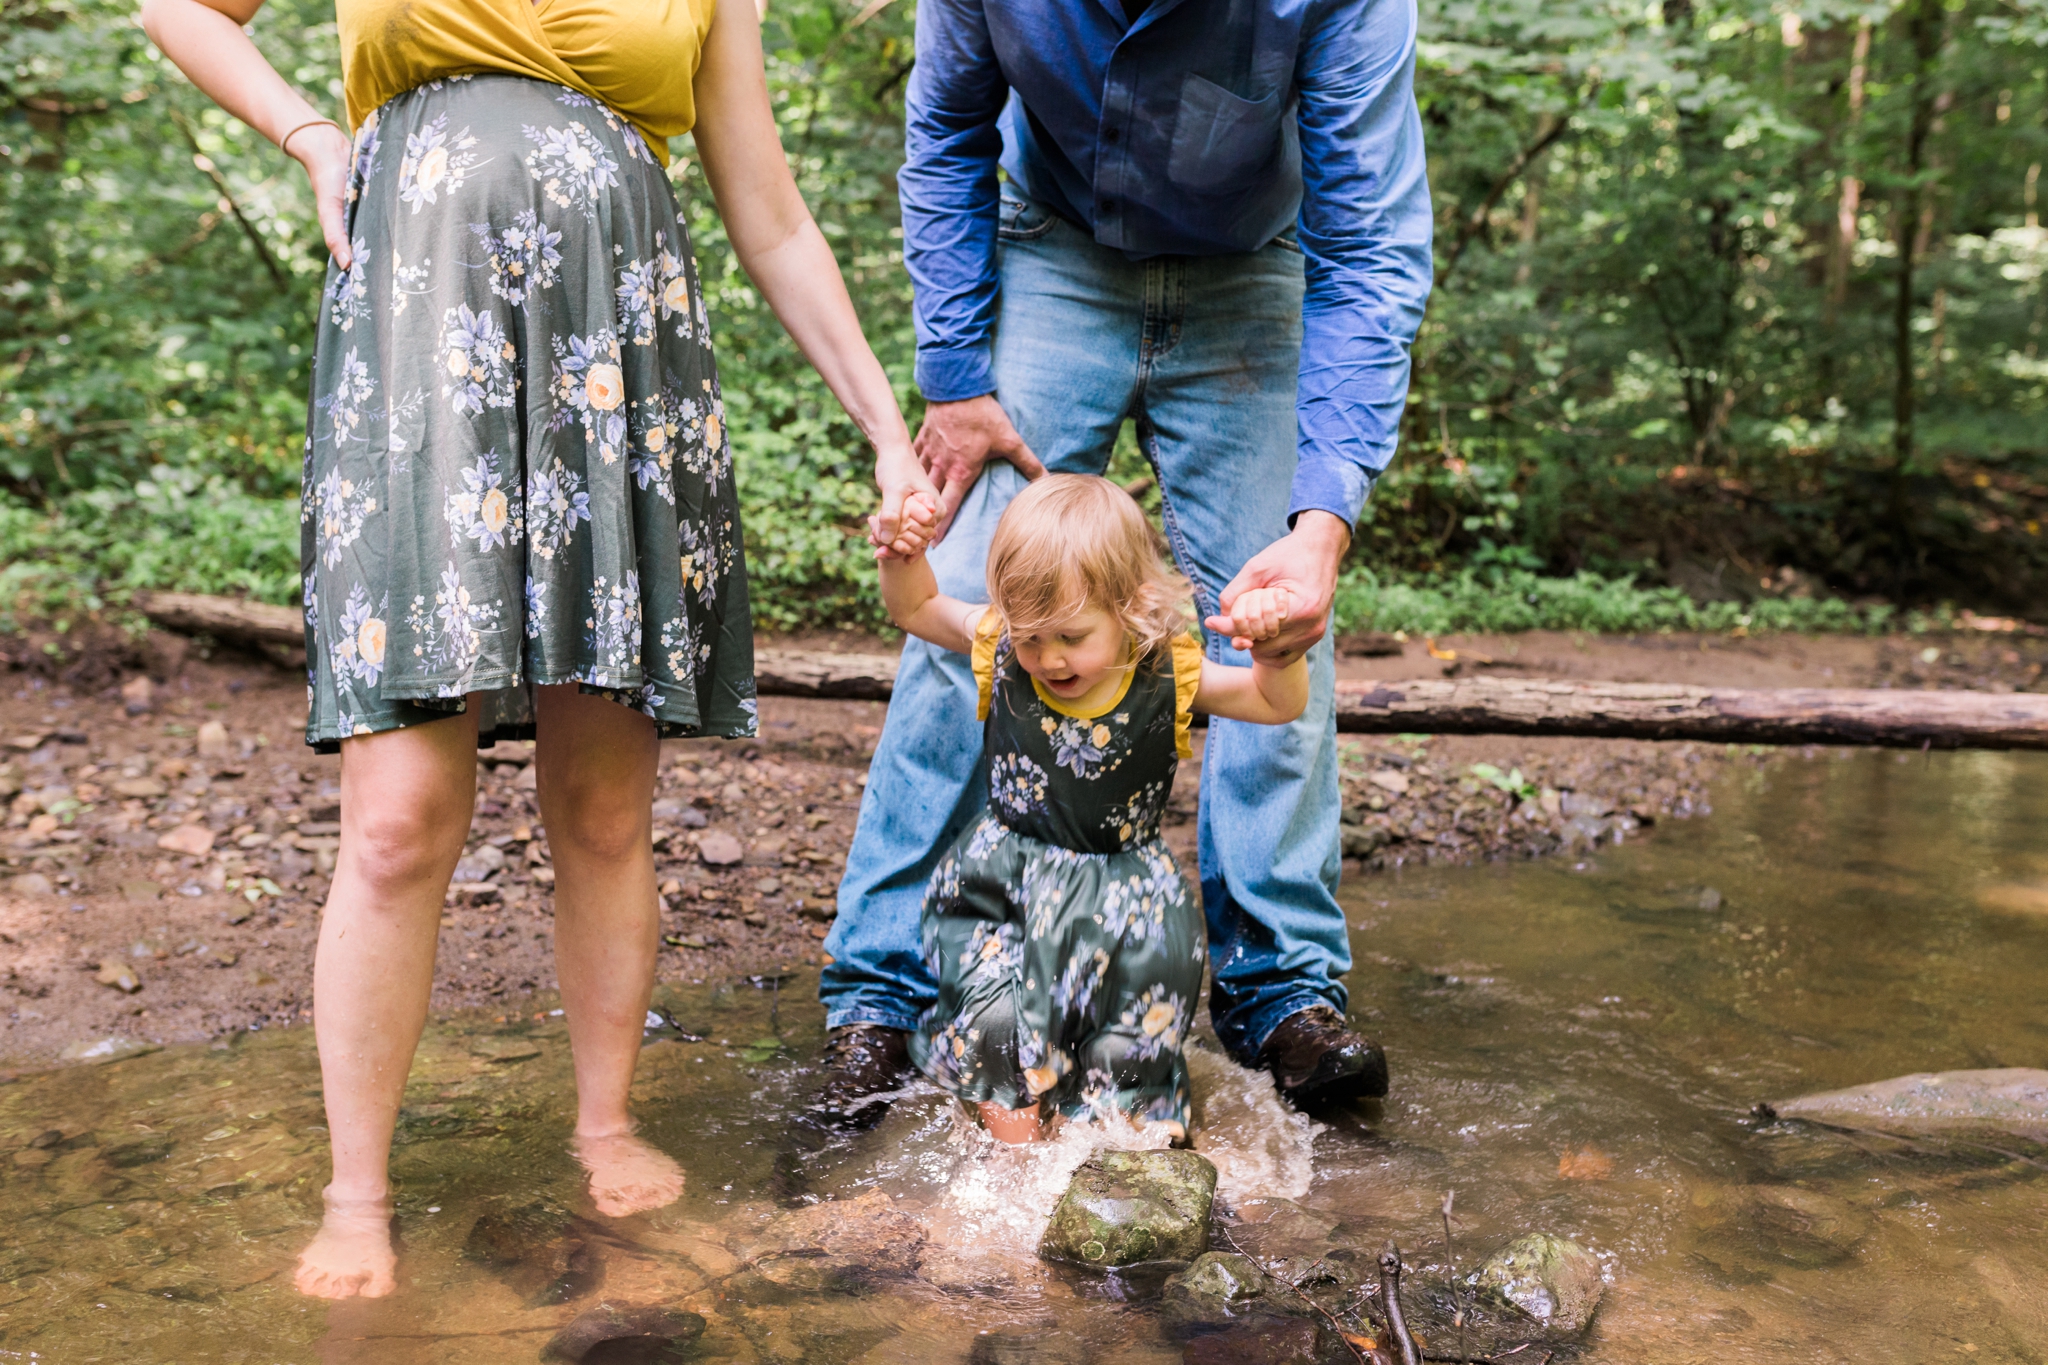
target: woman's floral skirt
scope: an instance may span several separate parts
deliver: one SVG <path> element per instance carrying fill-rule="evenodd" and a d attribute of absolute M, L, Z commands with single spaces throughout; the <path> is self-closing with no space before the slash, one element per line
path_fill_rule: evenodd
<path fill-rule="evenodd" d="M 1084 1116 L 1116 1112 L 1189 1132 L 1189 1087 L 1184 1053 L 1207 961 L 1205 924 L 1170 851 L 1157 836 L 1108 855 L 1075 851 L 1021 834 L 987 811 L 959 837 L 935 869 L 922 910 L 926 963 L 939 984 L 938 997 L 911 1038 L 911 1055 L 926 1075 L 963 1101 Z"/>
<path fill-rule="evenodd" d="M 514 76 L 485 75 L 432 82 L 389 101 L 358 130 L 349 195 L 350 270 L 330 269 L 318 333 L 304 481 L 302 547 L 310 696 L 308 743 L 330 752 L 346 737 L 413 725 L 463 710 L 469 694 L 481 694 L 481 738 L 531 737 L 533 686 L 574 683 L 651 715 L 664 736 L 743 736 L 755 732 L 751 637 L 739 515 L 715 364 L 694 260 L 670 182 L 638 134 L 613 111 L 563 87 Z"/>

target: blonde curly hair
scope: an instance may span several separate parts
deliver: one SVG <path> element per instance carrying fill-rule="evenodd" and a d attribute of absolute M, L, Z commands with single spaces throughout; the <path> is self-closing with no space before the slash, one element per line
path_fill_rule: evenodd
<path fill-rule="evenodd" d="M 1159 539 L 1132 497 L 1105 477 L 1080 474 L 1048 474 L 1031 483 L 1005 510 L 995 531 L 987 558 L 986 579 L 991 602 L 1014 636 L 1042 631 L 1092 606 L 1117 616 L 1134 641 L 1137 662 L 1148 663 L 1165 656 L 1173 638 L 1189 628 L 1191 589 L 1187 581 L 1166 564 Z"/>

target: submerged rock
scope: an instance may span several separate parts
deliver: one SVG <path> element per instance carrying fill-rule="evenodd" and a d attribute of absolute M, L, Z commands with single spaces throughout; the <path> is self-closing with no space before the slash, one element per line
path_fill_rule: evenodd
<path fill-rule="evenodd" d="M 1195 1338 L 1183 1348 L 1183 1365 L 1331 1365 L 1338 1361 L 1351 1361 L 1357 1358 L 1332 1334 L 1310 1321 L 1298 1319 L 1242 1327 Z"/>
<path fill-rule="evenodd" d="M 1276 1287 L 1258 1263 L 1241 1254 L 1209 1251 L 1199 1256 L 1185 1270 L 1164 1281 L 1160 1309 L 1167 1322 L 1184 1333 L 1218 1329 L 1243 1320 L 1295 1316 L 1292 1303 L 1274 1292 Z"/>
<path fill-rule="evenodd" d="M 1060 1334 L 1057 1320 L 1049 1319 L 1035 1326 L 990 1329 L 977 1333 L 967 1356 L 968 1365 L 1092 1365 L 1097 1357 L 1087 1346 L 1070 1335 Z"/>
<path fill-rule="evenodd" d="M 658 1306 L 640 1306 L 603 1303 L 574 1319 L 550 1340 L 542 1353 L 542 1360 L 577 1362 L 600 1359 L 632 1359 L 649 1362 L 683 1358 L 683 1352 L 706 1331 L 707 1321 L 697 1314 Z"/>
<path fill-rule="evenodd" d="M 1054 1211 L 1040 1244 L 1039 1254 L 1046 1259 L 1109 1269 L 1159 1261 L 1191 1261 L 1207 1249 L 1209 1219 L 1218 1175 L 1214 1164 L 1192 1151 L 1101 1151 L 1079 1168 Z"/>
<path fill-rule="evenodd" d="M 1912 1074 L 1862 1086 L 1804 1096 L 1759 1107 L 1759 1117 L 1808 1118 L 1854 1126 L 1875 1124 L 1920 1129 L 1994 1128 L 2028 1135 L 2048 1135 L 2048 1070 L 2023 1067 Z"/>
<path fill-rule="evenodd" d="M 491 1267 L 518 1294 L 532 1305 L 563 1304 L 593 1290 L 602 1278 L 603 1262 L 574 1230 L 569 1214 L 548 1204 L 534 1203 L 507 1211 L 486 1213 L 477 1219 L 464 1243 L 463 1256 Z"/>
<path fill-rule="evenodd" d="M 1551 1330 L 1573 1333 L 1583 1330 L 1590 1322 L 1605 1290 L 1599 1264 L 1594 1255 L 1569 1240 L 1537 1232 L 1519 1239 L 1490 1258 L 1477 1273 L 1473 1282 L 1482 1294 L 1513 1307 Z"/>
<path fill-rule="evenodd" d="M 825 1201 L 775 1216 L 756 1236 L 736 1248 L 761 1277 L 788 1288 L 836 1292 L 861 1292 L 877 1279 L 908 1277 L 916 1272 L 925 1239 L 925 1228 L 917 1218 L 896 1209 L 888 1193 L 871 1189 L 857 1198 Z"/>

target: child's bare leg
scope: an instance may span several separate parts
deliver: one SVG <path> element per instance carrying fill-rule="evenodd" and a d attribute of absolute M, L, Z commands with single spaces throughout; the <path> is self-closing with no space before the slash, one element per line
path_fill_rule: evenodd
<path fill-rule="evenodd" d="M 1043 1140 L 1051 1135 L 1054 1125 L 1043 1122 L 1039 1107 L 1034 1105 L 1018 1109 L 1006 1109 L 984 1100 L 977 1104 L 975 1111 L 979 1121 L 986 1130 L 1000 1141 L 1012 1144 L 1022 1144 Z"/>

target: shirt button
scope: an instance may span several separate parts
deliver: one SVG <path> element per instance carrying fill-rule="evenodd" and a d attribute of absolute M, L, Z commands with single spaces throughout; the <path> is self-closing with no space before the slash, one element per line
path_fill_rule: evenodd
<path fill-rule="evenodd" d="M 1120 134 L 1119 130 L 1115 127 L 1110 127 L 1104 131 L 1104 140 L 1110 143 L 1114 143 L 1118 141 Z"/>
<path fill-rule="evenodd" d="M 1106 198 L 1100 203 L 1101 211 L 1105 214 L 1114 214 L 1117 209 L 1117 201 L 1113 198 Z"/>

